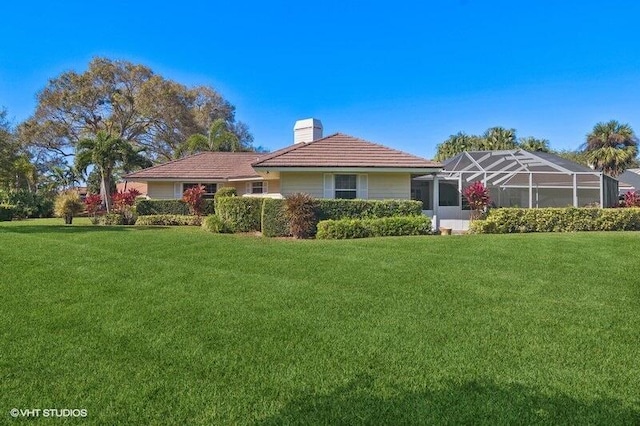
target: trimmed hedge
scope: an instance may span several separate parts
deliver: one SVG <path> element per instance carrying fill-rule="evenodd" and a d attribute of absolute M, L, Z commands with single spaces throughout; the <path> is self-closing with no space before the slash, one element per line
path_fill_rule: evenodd
<path fill-rule="evenodd" d="M 136 210 L 138 214 L 143 215 L 190 215 L 189 207 L 182 199 L 164 200 L 156 200 L 138 199 L 136 202 Z M 210 199 L 205 199 L 203 202 L 203 214 L 209 215 L 214 213 L 214 202 Z"/>
<path fill-rule="evenodd" d="M 200 226 L 202 223 L 202 217 L 190 215 L 182 215 L 162 214 L 160 215 L 150 215 L 138 216 L 136 223 L 136 225 L 143 226 Z"/>
<path fill-rule="evenodd" d="M 611 209 L 589 208 L 572 208 L 541 208 L 537 209 L 509 208 L 492 209 L 486 219 L 473 221 L 470 227 L 470 233 L 483 234 L 523 233 L 534 232 L 564 232 L 587 231 L 640 231 L 640 208 L 619 208 Z"/>
<path fill-rule="evenodd" d="M 125 225 L 125 220 L 124 216 L 118 213 L 109 213 L 98 217 L 98 224 L 103 225 L 109 226 L 116 225 Z"/>
<path fill-rule="evenodd" d="M 346 218 L 362 219 L 367 218 L 375 218 L 399 216 L 417 216 L 422 215 L 422 202 L 413 200 L 369 200 L 327 199 L 320 199 L 318 202 L 317 217 L 319 221 L 330 219 L 336 220 Z"/>
<path fill-rule="evenodd" d="M 352 219 L 326 220 L 318 222 L 316 238 L 321 239 L 346 239 L 389 236 L 397 236 L 426 235 L 431 233 L 431 219 L 425 215 L 414 216 L 400 216 L 366 219 Z"/>
<path fill-rule="evenodd" d="M 249 232 L 261 230 L 261 214 L 263 199 L 254 197 L 231 197 L 221 197 L 216 200 L 216 215 L 225 223 L 226 223 L 233 232 Z"/>
<path fill-rule="evenodd" d="M 228 225 L 224 222 L 216 215 L 210 215 L 205 218 L 202 222 L 202 228 L 207 231 L 215 233 L 230 233 L 231 231 Z"/>
<path fill-rule="evenodd" d="M 262 206 L 261 221 L 261 228 L 263 236 L 270 237 L 283 237 L 291 235 L 289 224 L 285 212 L 285 200 L 279 199 L 264 198 Z"/>
<path fill-rule="evenodd" d="M 0 221 L 11 221 L 13 217 L 15 207 L 12 205 L 4 204 L 0 204 Z"/>

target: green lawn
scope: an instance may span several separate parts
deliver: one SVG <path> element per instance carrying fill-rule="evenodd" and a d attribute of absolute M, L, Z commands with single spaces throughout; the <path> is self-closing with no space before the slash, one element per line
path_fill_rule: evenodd
<path fill-rule="evenodd" d="M 300 241 L 208 234 L 197 228 L 92 227 L 84 222 L 65 228 L 58 219 L 0 223 L 0 410 L 0 424 L 23 423 L 8 416 L 10 408 L 86 408 L 87 419 L 71 419 L 73 424 L 222 424 L 640 424 L 640 233 L 602 233 L 407 237 L 346 241 Z"/>

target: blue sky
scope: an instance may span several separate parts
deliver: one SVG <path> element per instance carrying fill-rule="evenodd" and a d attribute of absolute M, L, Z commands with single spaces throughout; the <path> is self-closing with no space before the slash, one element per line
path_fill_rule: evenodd
<path fill-rule="evenodd" d="M 296 119 L 314 117 L 322 120 L 326 134 L 339 131 L 431 158 L 437 144 L 455 132 L 479 133 L 494 125 L 516 128 L 519 136 L 534 136 L 549 139 L 554 149 L 576 149 L 596 122 L 617 119 L 640 131 L 640 37 L 637 30 L 640 1 L 517 1 L 463 0 L 376 2 L 325 1 L 319 2 L 207 2 L 117 1 L 13 2 L 3 5 L 3 21 L 0 27 L 0 103 L 17 123 L 30 115 L 35 105 L 35 94 L 53 77 L 68 69 L 83 71 L 93 56 L 106 56 L 146 64 L 159 74 L 187 85 L 211 84 L 237 107 L 237 118 L 248 124 L 258 144 L 273 150 L 292 143 L 292 127 Z"/>

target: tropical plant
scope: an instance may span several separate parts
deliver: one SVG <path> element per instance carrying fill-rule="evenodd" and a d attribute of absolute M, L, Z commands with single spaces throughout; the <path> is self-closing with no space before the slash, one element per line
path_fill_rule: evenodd
<path fill-rule="evenodd" d="M 486 130 L 482 137 L 484 148 L 483 150 L 501 150 L 514 149 L 518 147 L 515 129 L 507 129 L 499 126 L 497 127 L 493 127 Z"/>
<path fill-rule="evenodd" d="M 85 198 L 84 202 L 85 204 L 85 208 L 87 212 L 90 216 L 91 220 L 94 225 L 98 223 L 97 218 L 98 213 L 102 205 L 102 199 L 99 194 L 88 194 Z"/>
<path fill-rule="evenodd" d="M 640 194 L 634 191 L 629 191 L 624 194 L 624 198 L 622 204 L 623 207 L 640 207 Z"/>
<path fill-rule="evenodd" d="M 473 212 L 472 219 L 479 218 L 483 214 L 490 202 L 489 191 L 482 182 L 476 181 L 463 190 L 463 194 Z"/>
<path fill-rule="evenodd" d="M 190 211 L 192 215 L 201 216 L 203 209 L 203 196 L 205 193 L 205 187 L 201 185 L 197 185 L 190 188 L 184 191 L 182 199 L 188 206 Z"/>
<path fill-rule="evenodd" d="M 596 124 L 591 133 L 588 134 L 584 149 L 588 161 L 594 168 L 612 176 L 617 176 L 628 168 L 635 164 L 638 151 L 638 140 L 634 133 L 633 129 L 627 124 L 622 124 L 615 120 L 612 120 L 606 123 L 602 122 Z"/>
<path fill-rule="evenodd" d="M 175 153 L 176 159 L 186 154 L 193 154 L 205 151 L 221 151 L 228 152 L 245 151 L 251 149 L 244 148 L 238 136 L 231 131 L 229 123 L 225 120 L 220 118 L 213 121 L 206 135 L 200 133 L 194 134 L 187 138 L 185 142 L 177 147 Z"/>
<path fill-rule="evenodd" d="M 317 205 L 317 201 L 308 194 L 302 193 L 297 193 L 286 197 L 285 202 L 285 215 L 289 223 L 291 233 L 294 238 L 307 238 L 314 234 L 317 221 L 316 213 Z"/>
<path fill-rule="evenodd" d="M 468 135 L 463 132 L 458 132 L 457 134 L 449 136 L 449 138 L 437 146 L 437 152 L 435 158 L 436 161 L 442 161 L 452 157 L 465 151 L 470 151 L 481 150 L 483 146 L 482 138 L 474 135 Z"/>
<path fill-rule="evenodd" d="M 136 199 L 141 193 L 135 189 L 130 189 L 126 192 L 120 191 L 112 195 L 113 205 L 113 210 L 116 214 L 120 214 L 122 217 L 122 224 L 129 225 L 133 225 L 135 222 L 135 214 L 134 207 Z"/>
<path fill-rule="evenodd" d="M 84 210 L 84 205 L 77 191 L 71 190 L 62 193 L 56 197 L 54 207 L 54 209 L 56 216 L 64 218 L 66 224 L 72 224 L 73 217 Z"/>
<path fill-rule="evenodd" d="M 110 193 L 108 190 L 112 185 L 113 174 L 114 168 L 118 165 L 128 172 L 136 167 L 145 167 L 150 165 L 149 160 L 142 156 L 139 150 L 134 149 L 131 144 L 119 138 L 113 136 L 103 131 L 99 131 L 94 138 L 83 139 L 78 142 L 75 160 L 76 169 L 84 173 L 90 165 L 94 165 L 99 171 L 101 177 L 100 194 L 104 203 L 108 214 L 111 210 L 112 203 Z"/>
<path fill-rule="evenodd" d="M 523 137 L 518 140 L 518 146 L 522 149 L 526 151 L 533 152 L 552 152 L 549 145 L 549 141 L 545 139 L 540 139 L 530 136 L 528 137 Z"/>

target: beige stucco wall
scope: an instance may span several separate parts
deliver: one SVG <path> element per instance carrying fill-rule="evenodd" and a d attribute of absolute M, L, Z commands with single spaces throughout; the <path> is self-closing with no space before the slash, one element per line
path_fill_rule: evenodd
<path fill-rule="evenodd" d="M 411 193 L 411 185 L 410 174 L 406 173 L 370 173 L 368 176 L 368 193 L 369 199 L 410 199 Z"/>
<path fill-rule="evenodd" d="M 368 199 L 410 199 L 411 187 L 410 174 L 406 173 L 365 173 L 368 178 Z M 307 193 L 317 198 L 324 198 L 324 173 L 291 173 L 281 172 L 280 176 L 281 192 L 284 196 L 299 192 Z M 271 185 L 269 189 L 271 193 Z"/>
<path fill-rule="evenodd" d="M 174 182 L 158 182 L 148 181 L 148 196 L 152 199 L 172 199 L 176 198 L 174 192 Z"/>
<path fill-rule="evenodd" d="M 306 173 L 290 172 L 292 173 L 280 172 L 280 192 L 285 196 L 297 193 L 306 193 L 316 198 L 324 198 L 324 174 L 311 172 Z"/>

